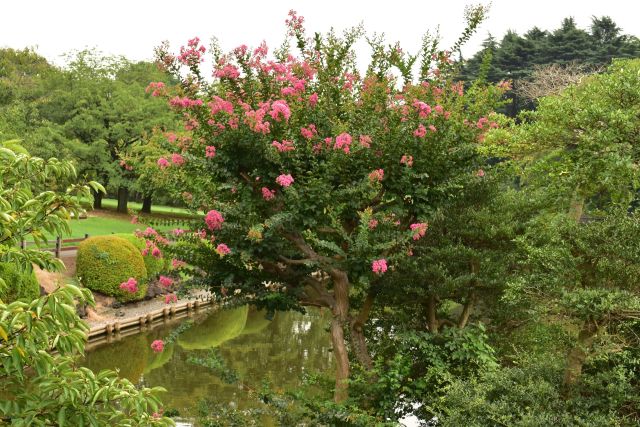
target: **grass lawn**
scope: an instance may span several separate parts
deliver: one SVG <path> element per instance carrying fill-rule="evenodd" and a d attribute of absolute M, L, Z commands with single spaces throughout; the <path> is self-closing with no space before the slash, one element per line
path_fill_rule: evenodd
<path fill-rule="evenodd" d="M 152 215 L 156 215 L 176 217 L 189 217 L 193 216 L 191 212 L 186 208 L 174 207 L 152 204 L 151 209 Z M 102 205 L 103 209 L 115 210 L 117 207 L 117 199 L 102 199 Z M 142 208 L 142 204 L 137 202 L 128 202 L 128 208 L 132 210 L 137 212 Z"/>

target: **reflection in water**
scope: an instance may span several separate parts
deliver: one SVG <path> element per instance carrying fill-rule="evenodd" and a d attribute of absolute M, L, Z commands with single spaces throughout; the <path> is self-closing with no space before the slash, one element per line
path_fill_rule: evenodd
<path fill-rule="evenodd" d="M 113 344 L 106 344 L 86 354 L 85 365 L 94 370 L 119 368 L 121 376 L 149 387 L 161 386 L 169 391 L 161 397 L 166 409 L 178 409 L 183 416 L 194 415 L 196 403 L 204 397 L 222 404 L 227 403 L 241 408 L 256 407 L 259 403 L 249 396 L 248 389 L 259 389 L 262 381 L 267 379 L 275 389 L 290 389 L 300 385 L 304 372 L 331 372 L 333 363 L 329 337 L 326 331 L 330 313 L 310 309 L 306 315 L 293 312 L 278 312 L 271 321 L 266 319 L 264 313 L 245 306 L 237 308 L 204 313 L 194 316 L 195 325 L 180 334 L 174 343 L 166 345 L 162 353 L 156 354 L 149 348 L 152 340 L 166 338 L 174 328 L 164 327 L 125 338 Z M 189 356 L 204 356 L 213 348 L 217 349 L 227 365 L 238 374 L 240 381 L 234 384 L 227 384 L 211 370 L 188 362 Z"/>

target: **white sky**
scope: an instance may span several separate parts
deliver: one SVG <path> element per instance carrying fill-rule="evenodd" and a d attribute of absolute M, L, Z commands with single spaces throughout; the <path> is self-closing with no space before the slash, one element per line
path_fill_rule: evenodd
<path fill-rule="evenodd" d="M 361 1 L 335 0 L 295 1 L 291 0 L 246 1 L 114 0 L 0 0 L 0 47 L 36 47 L 38 52 L 55 63 L 62 64 L 61 54 L 76 49 L 95 47 L 106 54 L 123 55 L 132 60 L 152 59 L 154 47 L 164 40 L 169 40 L 176 51 L 189 38 L 198 36 L 205 41 L 216 35 L 226 51 L 243 43 L 255 47 L 262 39 L 266 40 L 271 50 L 282 42 L 285 31 L 284 22 L 289 9 L 294 9 L 305 18 L 308 34 L 318 31 L 325 32 L 332 26 L 339 30 L 363 22 L 368 32 L 385 33 L 389 42 L 400 41 L 404 51 L 415 52 L 419 46 L 422 34 L 429 29 L 434 30 L 439 23 L 444 47 L 450 47 L 462 30 L 464 6 L 475 1 L 457 0 L 388 1 L 380 0 Z M 591 16 L 609 15 L 626 33 L 640 36 L 640 1 L 636 0 L 527 0 L 493 0 L 489 17 L 463 51 L 466 57 L 475 52 L 489 32 L 499 38 L 510 28 L 522 34 L 535 25 L 548 30 L 557 28 L 564 17 L 573 16 L 581 28 L 588 28 Z"/>

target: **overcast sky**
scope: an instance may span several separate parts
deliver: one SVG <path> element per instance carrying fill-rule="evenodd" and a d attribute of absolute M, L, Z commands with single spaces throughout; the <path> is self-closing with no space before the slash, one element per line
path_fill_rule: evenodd
<path fill-rule="evenodd" d="M 326 31 L 332 26 L 339 30 L 363 22 L 368 32 L 385 32 L 388 41 L 400 41 L 405 50 L 415 52 L 425 31 L 440 26 L 444 47 L 451 45 L 463 29 L 463 13 L 465 5 L 478 2 L 459 0 L 388 1 L 380 0 L 359 1 L 337 0 L 295 1 L 289 0 L 249 1 L 111 0 L 56 0 L 0 0 L 0 46 L 16 48 L 33 47 L 51 61 L 62 64 L 61 53 L 92 46 L 107 54 L 123 55 L 133 60 L 152 59 L 154 46 L 167 39 L 176 49 L 188 39 L 198 35 L 203 41 L 217 35 L 225 51 L 244 43 L 255 47 L 263 38 L 271 48 L 280 44 L 284 34 L 284 21 L 290 8 L 305 16 L 307 32 Z M 522 33 L 536 25 L 543 29 L 556 29 L 564 17 L 573 16 L 580 27 L 587 28 L 592 16 L 609 15 L 626 33 L 640 36 L 640 0 L 528 0 L 493 0 L 488 18 L 463 52 L 467 56 L 476 51 L 489 32 L 499 38 L 509 29 Z"/>

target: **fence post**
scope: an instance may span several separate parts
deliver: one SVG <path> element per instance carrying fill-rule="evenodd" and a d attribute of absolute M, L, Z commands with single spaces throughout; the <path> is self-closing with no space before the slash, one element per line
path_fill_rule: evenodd
<path fill-rule="evenodd" d="M 55 252 L 55 256 L 56 258 L 60 258 L 61 242 L 61 237 L 59 236 L 56 237 Z"/>
<path fill-rule="evenodd" d="M 87 233 L 85 233 L 84 238 L 85 239 L 89 238 L 89 234 Z"/>
<path fill-rule="evenodd" d="M 21 239 L 20 244 L 20 249 L 22 250 L 26 249 L 26 243 L 24 239 Z"/>

